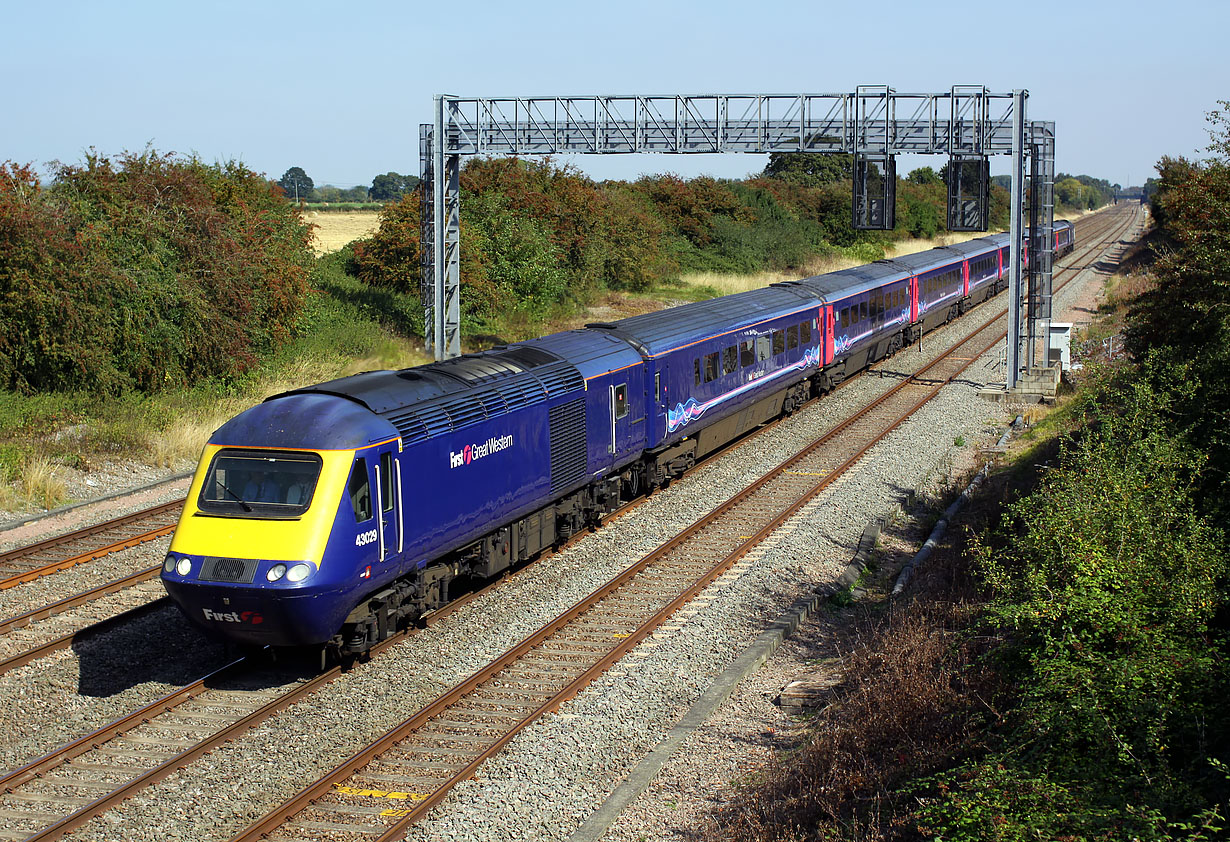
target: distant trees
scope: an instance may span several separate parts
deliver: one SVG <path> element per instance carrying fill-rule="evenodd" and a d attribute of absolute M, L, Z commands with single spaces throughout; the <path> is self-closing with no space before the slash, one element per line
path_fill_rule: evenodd
<path fill-rule="evenodd" d="M 297 201 L 305 201 L 313 198 L 314 182 L 301 167 L 293 166 L 286 171 L 277 183 L 283 190 L 287 198 Z"/>
<path fill-rule="evenodd" d="M 368 189 L 362 185 L 349 188 L 341 188 L 331 185 L 323 185 L 314 189 L 315 200 L 324 203 L 363 202 L 368 201 Z"/>
<path fill-rule="evenodd" d="M 371 188 L 367 192 L 369 197 L 374 201 L 396 201 L 412 191 L 418 186 L 420 179 L 413 175 L 404 175 L 391 171 L 377 176 L 373 179 Z"/>

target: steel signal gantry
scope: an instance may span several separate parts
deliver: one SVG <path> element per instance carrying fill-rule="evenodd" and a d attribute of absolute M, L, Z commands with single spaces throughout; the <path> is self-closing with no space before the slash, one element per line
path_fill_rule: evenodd
<path fill-rule="evenodd" d="M 769 153 L 782 152 L 854 154 L 856 162 L 887 163 L 897 154 L 947 154 L 957 170 L 993 154 L 1013 155 L 1012 254 L 1023 253 L 1024 159 L 1029 156 L 1031 221 L 1028 360 L 1032 360 L 1035 336 L 1045 337 L 1050 315 L 1054 154 L 1054 124 L 1025 120 L 1026 92 L 993 93 L 982 87 L 955 87 L 945 93 L 899 93 L 885 86 L 864 86 L 849 94 L 742 94 L 504 97 L 481 98 L 444 95 L 435 97 L 435 120 L 420 129 L 421 172 L 423 181 L 421 283 L 428 343 L 439 359 L 460 355 L 459 232 L 459 173 L 461 156 L 487 154 Z M 891 226 L 892 196 L 860 196 L 856 189 L 854 213 L 871 227 Z M 1018 305 L 1017 329 L 1008 342 L 1008 387 L 1018 383 L 1022 345 Z M 978 218 L 980 196 L 950 196 L 949 219 Z M 1022 303 L 1020 260 L 1010 267 L 1014 303 Z M 881 178 L 887 192 L 891 178 Z"/>

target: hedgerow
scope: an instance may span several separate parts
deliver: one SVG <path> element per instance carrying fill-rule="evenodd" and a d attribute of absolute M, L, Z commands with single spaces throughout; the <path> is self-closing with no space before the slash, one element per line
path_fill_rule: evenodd
<path fill-rule="evenodd" d="M 91 152 L 83 165 L 55 164 L 51 180 L 44 185 L 30 166 L 0 163 L 0 387 L 26 392 L 81 389 L 95 392 L 150 391 L 210 376 L 244 371 L 260 354 L 287 338 L 307 289 L 310 229 L 266 180 L 237 163 L 214 164 L 146 151 L 112 160 Z"/>

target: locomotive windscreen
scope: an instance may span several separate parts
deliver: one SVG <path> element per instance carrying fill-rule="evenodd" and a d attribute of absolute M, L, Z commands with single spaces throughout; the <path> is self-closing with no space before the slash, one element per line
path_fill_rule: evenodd
<path fill-rule="evenodd" d="M 299 452 L 282 452 L 224 449 L 214 456 L 200 494 L 199 505 L 202 512 L 227 516 L 250 517 L 295 517 L 304 513 L 309 507 L 321 469 L 322 461 L 316 454 Z"/>

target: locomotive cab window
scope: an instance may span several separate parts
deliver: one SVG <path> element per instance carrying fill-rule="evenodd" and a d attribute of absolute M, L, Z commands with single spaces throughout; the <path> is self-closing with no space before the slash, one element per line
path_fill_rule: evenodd
<path fill-rule="evenodd" d="M 359 456 L 354 463 L 348 485 L 348 495 L 356 521 L 361 523 L 373 517 L 369 477 L 365 458 Z"/>
<path fill-rule="evenodd" d="M 656 372 L 654 376 L 654 381 L 655 401 L 660 403 L 662 399 L 661 384 L 661 372 Z"/>
<path fill-rule="evenodd" d="M 620 384 L 615 387 L 615 412 L 616 418 L 624 418 L 628 413 L 627 384 Z"/>
<path fill-rule="evenodd" d="M 394 505 L 393 494 L 393 472 L 392 455 L 389 451 L 381 454 L 380 463 L 380 486 L 382 511 L 387 513 L 392 510 Z"/>
<path fill-rule="evenodd" d="M 215 455 L 200 491 L 197 504 L 203 514 L 238 517 L 267 518 L 297 517 L 306 512 L 311 502 L 322 465 L 321 458 L 317 454 L 301 452 L 251 451 L 224 448 Z"/>

